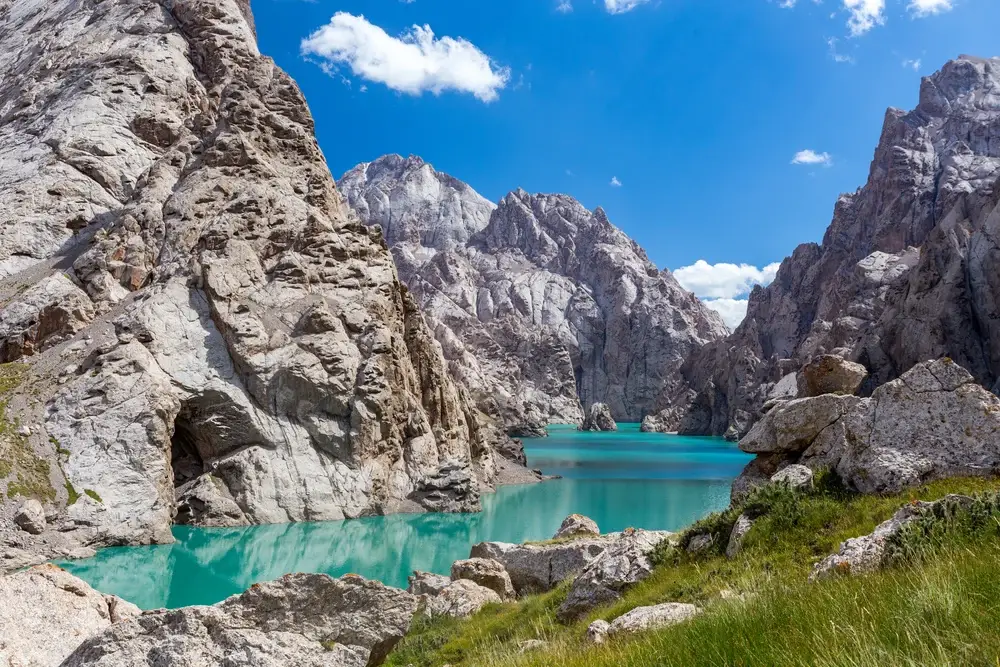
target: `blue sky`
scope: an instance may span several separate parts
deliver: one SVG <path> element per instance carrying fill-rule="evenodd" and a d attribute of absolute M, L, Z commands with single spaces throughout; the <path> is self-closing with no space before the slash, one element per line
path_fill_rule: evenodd
<path fill-rule="evenodd" d="M 612 221 L 638 241 L 661 268 L 687 267 L 702 296 L 738 297 L 753 280 L 768 280 L 764 267 L 788 255 L 799 242 L 821 240 L 839 193 L 856 189 L 865 179 L 887 106 L 913 107 L 921 78 L 958 54 L 1000 55 L 1000 3 L 995 0 L 479 0 L 253 0 L 261 48 L 300 83 L 316 119 L 319 140 L 335 176 L 386 153 L 416 154 L 496 200 L 514 188 L 571 194 L 589 207 L 604 206 Z M 754 270 L 715 268 L 718 263 L 747 264 Z M 423 47 L 401 44 L 402 34 Z"/>

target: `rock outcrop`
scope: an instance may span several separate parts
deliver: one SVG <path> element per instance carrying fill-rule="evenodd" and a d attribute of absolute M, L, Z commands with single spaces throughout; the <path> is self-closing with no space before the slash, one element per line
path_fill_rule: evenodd
<path fill-rule="evenodd" d="M 451 379 L 443 356 L 414 299 L 400 281 L 380 230 L 359 224 L 341 200 L 318 145 L 308 107 L 294 82 L 258 51 L 246 0 L 24 0 L 0 3 L 0 362 L 26 362 L 25 383 L 7 398 L 6 418 L 32 428 L 18 448 L 41 461 L 30 485 L 0 467 L 3 496 L 31 495 L 62 511 L 68 531 L 91 545 L 166 542 L 177 505 L 183 521 L 213 525 L 336 519 L 402 510 L 469 511 L 495 479 L 494 441 L 500 430 Z"/>
<path fill-rule="evenodd" d="M 79 646 L 82 641 L 105 630 L 115 623 L 137 616 L 140 612 L 138 608 L 116 597 L 101 594 L 79 579 L 52 565 L 39 565 L 28 570 L 0 577 L 0 657 L 0 664 L 12 667 L 56 667 Z"/>
<path fill-rule="evenodd" d="M 437 171 L 419 159 L 390 155 L 352 169 L 338 183 L 360 220 L 383 230 L 405 282 L 414 292 L 448 360 L 450 369 L 471 391 L 478 405 L 496 405 L 508 426 L 554 422 L 580 423 L 583 419 L 582 405 L 605 402 L 617 420 L 636 421 L 662 407 L 656 401 L 673 390 L 680 365 L 693 348 L 726 334 L 720 318 L 679 286 L 669 272 L 657 270 L 639 246 L 611 224 L 602 208 L 590 211 L 568 196 L 511 192 L 496 207 L 463 183 Z"/>
<path fill-rule="evenodd" d="M 613 418 L 609 407 L 603 403 L 596 403 L 591 406 L 583 423 L 579 429 L 583 431 L 589 431 L 610 432 L 617 431 L 617 425 Z"/>
<path fill-rule="evenodd" d="M 588 517 L 578 514 L 573 514 L 566 517 L 553 537 L 554 540 L 569 539 L 584 537 L 589 537 L 600 536 L 600 531 L 596 522 Z"/>
<path fill-rule="evenodd" d="M 661 629 L 680 623 L 696 616 L 701 610 L 695 605 L 683 603 L 665 603 L 657 605 L 637 607 L 626 613 L 616 618 L 610 624 L 606 621 L 596 621 L 588 627 L 588 638 L 595 643 L 604 643 L 607 637 L 622 633 L 634 634 L 638 632 Z"/>
<path fill-rule="evenodd" d="M 629 529 L 622 533 L 597 557 L 592 560 L 575 576 L 566 598 L 557 611 L 559 618 L 564 621 L 574 620 L 594 607 L 618 600 L 625 589 L 649 576 L 653 568 L 650 555 L 655 547 L 672 536 L 668 533 Z"/>
<path fill-rule="evenodd" d="M 289 574 L 276 581 L 252 586 L 248 591 L 212 606 L 152 611 L 113 626 L 86 641 L 65 660 L 64 667 L 119 667 L 123 665 L 154 664 L 166 667 L 197 667 L 227 664 L 250 664 L 265 667 L 301 666 L 370 667 L 380 664 L 408 630 L 418 607 L 418 597 L 351 574 L 337 580 L 322 574 Z"/>
<path fill-rule="evenodd" d="M 918 105 L 911 113 L 889 108 L 866 184 L 855 193 L 841 196 L 821 245 L 803 244 L 784 260 L 772 285 L 752 290 L 746 319 L 729 338 L 709 344 L 691 356 L 682 369 L 688 385 L 676 395 L 693 406 L 673 422 L 680 432 L 721 435 L 733 427 L 740 436 L 748 431 L 777 382 L 820 355 L 831 354 L 863 365 L 870 375 L 860 388 L 863 396 L 929 358 L 951 357 L 986 388 L 996 387 L 1000 373 L 1000 201 L 1000 60 L 961 56 L 922 81 Z"/>
<path fill-rule="evenodd" d="M 948 358 L 916 365 L 900 377 L 881 386 L 868 398 L 828 395 L 785 402 L 771 409 L 739 443 L 742 450 L 759 455 L 733 487 L 742 489 L 771 474 L 771 479 L 811 483 L 810 477 L 794 467 L 784 474 L 780 470 L 794 463 L 817 470 L 825 467 L 835 471 L 849 487 L 865 493 L 895 492 L 903 488 L 936 479 L 959 476 L 991 476 L 1000 471 L 1000 399 L 975 382 L 970 373 Z"/>
<path fill-rule="evenodd" d="M 516 596 L 510 577 L 501 562 L 492 559 L 480 558 L 471 558 L 454 562 L 451 569 L 451 577 L 452 581 L 468 580 L 494 591 L 503 600 L 511 600 Z"/>
<path fill-rule="evenodd" d="M 823 355 L 807 363 L 802 369 L 800 375 L 803 385 L 798 391 L 797 396 L 813 397 L 828 394 L 853 395 L 859 390 L 868 373 L 863 365 L 845 360 L 835 355 Z"/>
<path fill-rule="evenodd" d="M 474 614 L 488 604 L 498 604 L 503 601 L 496 591 L 466 579 L 454 580 L 436 594 L 428 599 L 427 612 L 432 616 L 449 616 L 455 618 L 466 618 Z"/>
<path fill-rule="evenodd" d="M 485 542 L 472 546 L 471 558 L 488 558 L 499 562 L 504 566 L 518 595 L 545 592 L 578 573 L 603 552 L 616 538 L 615 534 L 546 545 L 518 544 L 495 542 Z"/>

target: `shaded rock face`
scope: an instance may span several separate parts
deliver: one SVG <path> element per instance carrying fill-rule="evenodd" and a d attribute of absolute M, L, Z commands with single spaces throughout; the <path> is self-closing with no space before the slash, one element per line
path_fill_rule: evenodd
<path fill-rule="evenodd" d="M 948 356 L 968 370 L 979 384 L 993 388 L 1000 377 L 1000 207 L 1000 60 L 961 56 L 922 81 L 919 104 L 911 113 L 889 108 L 866 184 L 855 193 L 840 197 L 822 243 L 800 245 L 782 264 L 772 285 L 751 292 L 747 318 L 727 340 L 711 343 L 691 356 L 683 370 L 693 407 L 677 424 L 682 432 L 720 435 L 736 423 L 739 410 L 752 416 L 739 433 L 745 435 L 773 387 L 785 374 L 826 353 L 860 363 L 871 374 L 860 389 L 864 395 L 924 360 Z"/>
<path fill-rule="evenodd" d="M 610 432 L 617 431 L 617 425 L 612 417 L 610 409 L 606 404 L 600 403 L 596 403 L 591 406 L 583 423 L 579 429 L 583 431 L 591 431 Z"/>
<path fill-rule="evenodd" d="M 661 407 L 656 401 L 674 388 L 678 367 L 693 349 L 726 333 L 720 318 L 678 285 L 669 272 L 657 270 L 639 246 L 611 224 L 603 210 L 589 211 L 571 198 L 563 195 L 531 195 L 521 190 L 509 194 L 495 207 L 465 184 L 438 172 L 418 158 L 387 156 L 349 171 L 338 184 L 362 222 L 383 229 L 407 285 L 414 291 L 454 375 L 470 388 L 477 403 L 496 405 L 508 426 L 554 422 L 580 423 L 583 419 L 582 405 L 605 402 L 616 420 L 636 421 Z"/>
<path fill-rule="evenodd" d="M 379 665 L 406 633 L 418 608 L 418 597 L 354 575 L 336 579 L 316 574 L 291 574 L 273 582 L 257 585 L 214 606 L 152 611 L 114 626 L 86 641 L 62 663 L 67 667 L 117 667 L 121 665 L 152 664 L 182 667 L 206 667 L 223 664 L 248 664 L 270 667 L 290 665 L 359 667 Z"/>
<path fill-rule="evenodd" d="M 0 664 L 13 666 L 38 667 L 56 667 L 88 637 L 102 632 L 114 623 L 135 617 L 140 613 L 138 608 L 116 597 L 101 594 L 79 579 L 52 565 L 39 565 L 28 570 L 0 577 L 0 599 L 4 600 L 0 608 Z"/>
<path fill-rule="evenodd" d="M 210 525 L 337 519 L 400 510 L 468 511 L 478 508 L 478 496 L 495 478 L 493 438 L 500 434 L 449 376 L 439 346 L 397 273 L 379 230 L 361 225 L 347 213 L 315 140 L 310 112 L 294 81 L 258 52 L 246 0 L 27 0 L 3 4 L 0 20 L 0 297 L 0 361 L 29 361 L 34 397 L 11 400 L 8 417 L 35 424 L 29 445 L 49 462 L 56 505 L 66 506 L 66 482 L 103 500 L 73 504 L 71 515 L 83 542 L 110 544 L 169 541 L 177 494 L 175 488 L 210 473 L 209 484 L 182 491 L 183 520 Z"/>
<path fill-rule="evenodd" d="M 785 402 L 769 411 L 739 443 L 742 450 L 758 454 L 758 459 L 751 463 L 734 487 L 743 489 L 771 472 L 771 480 L 810 484 L 812 479 L 791 462 L 815 469 L 834 469 L 849 486 L 864 493 L 892 492 L 935 479 L 958 476 L 990 476 L 1000 471 L 1000 399 L 976 383 L 969 372 L 949 359 L 920 363 L 898 378 L 877 388 L 870 398 L 828 395 Z"/>

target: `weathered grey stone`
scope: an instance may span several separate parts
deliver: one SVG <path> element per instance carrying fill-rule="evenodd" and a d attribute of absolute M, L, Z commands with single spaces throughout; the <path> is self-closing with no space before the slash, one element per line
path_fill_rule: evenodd
<path fill-rule="evenodd" d="M 888 544 L 888 540 L 899 532 L 904 526 L 928 512 L 933 511 L 934 507 L 940 503 L 948 503 L 968 506 L 974 499 L 964 496 L 950 495 L 943 499 L 933 502 L 917 502 L 905 505 L 901 508 L 888 520 L 878 525 L 872 533 L 864 536 L 849 539 L 842 543 L 838 552 L 829 556 L 815 565 L 810 576 L 811 581 L 836 575 L 863 574 L 875 571 L 882 567 Z"/>
<path fill-rule="evenodd" d="M 523 654 L 545 648 L 549 644 L 546 641 L 537 639 L 532 639 L 521 642 L 519 649 L 519 653 Z"/>
<path fill-rule="evenodd" d="M 502 600 L 512 600 L 516 595 L 509 575 L 499 561 L 486 558 L 472 558 L 465 560 L 460 560 L 453 563 L 451 570 L 451 577 L 453 581 L 466 580 L 472 581 L 497 593 Z"/>
<path fill-rule="evenodd" d="M 414 571 L 408 578 L 408 586 L 407 591 L 415 595 L 423 595 L 434 596 L 438 594 L 453 581 L 449 577 L 421 571 Z"/>
<path fill-rule="evenodd" d="M 669 271 L 659 271 L 633 241 L 611 224 L 602 208 L 591 211 L 565 195 L 532 195 L 517 189 L 495 206 L 461 182 L 436 170 L 418 158 L 389 155 L 353 168 L 338 183 L 362 222 L 383 229 L 404 280 L 417 296 L 453 372 L 470 388 L 478 404 L 496 403 L 508 427 L 528 423 L 580 423 L 584 417 L 581 405 L 606 402 L 615 418 L 636 421 L 660 408 L 658 398 L 676 381 L 676 372 L 689 350 L 726 332 L 720 318 L 679 286 Z"/>
<path fill-rule="evenodd" d="M 809 467 L 798 464 L 794 464 L 780 470 L 770 477 L 770 482 L 774 484 L 783 484 L 794 490 L 807 490 L 813 487 L 814 472 Z"/>
<path fill-rule="evenodd" d="M 604 620 L 599 619 L 594 621 L 588 626 L 587 637 L 590 641 L 596 644 L 601 644 L 605 642 L 610 630 L 610 623 Z"/>
<path fill-rule="evenodd" d="M 689 619 L 700 613 L 700 609 L 694 605 L 682 603 L 666 603 L 658 605 L 638 607 L 614 619 L 611 623 L 607 633 L 611 636 L 622 633 L 635 633 L 643 631 L 660 629 L 680 623 Z"/>
<path fill-rule="evenodd" d="M 696 535 L 690 538 L 686 550 L 689 554 L 700 554 L 708 551 L 714 546 L 716 538 L 715 534 L 705 533 Z"/>
<path fill-rule="evenodd" d="M 610 409 L 605 403 L 595 403 L 592 404 L 580 429 L 584 431 L 602 431 L 606 432 L 617 431 L 617 425 L 612 417 Z"/>
<path fill-rule="evenodd" d="M 498 604 L 502 602 L 500 596 L 493 590 L 466 579 L 454 580 L 428 601 L 428 609 L 432 616 L 449 616 L 457 618 L 465 618 L 474 614 L 487 604 Z"/>
<path fill-rule="evenodd" d="M 248 525 L 249 521 L 222 481 L 209 472 L 176 488 L 176 508 L 175 523 L 183 525 L 192 525 L 210 527 L 218 527 Z"/>
<path fill-rule="evenodd" d="M 552 539 L 560 539 L 573 537 L 594 536 L 600 536 L 600 531 L 596 522 L 588 517 L 578 514 L 572 514 L 565 518 Z"/>
<path fill-rule="evenodd" d="M 726 556 L 731 559 L 736 557 L 742 550 L 743 544 L 743 540 L 752 527 L 753 521 L 745 514 L 741 514 L 737 519 L 729 536 L 726 551 Z"/>
<path fill-rule="evenodd" d="M 622 591 L 631 585 L 646 578 L 651 572 L 653 566 L 649 559 L 650 552 L 661 542 L 672 537 L 669 533 L 628 529 L 619 535 L 598 557 L 594 559 L 574 578 L 566 599 L 560 606 L 557 613 L 560 619 L 566 621 L 575 619 L 594 607 L 619 599 Z"/>
<path fill-rule="evenodd" d="M 250 590 L 212 606 L 153 611 L 113 626 L 83 643 L 63 664 L 67 667 L 120 667 L 124 665 L 155 664 L 165 667 L 208 667 L 223 664 L 250 664 L 265 667 L 279 667 L 287 665 L 360 667 L 380 664 L 409 628 L 418 606 L 418 597 L 354 575 L 336 579 L 320 574 L 289 574 L 273 582 L 255 585 Z"/>
<path fill-rule="evenodd" d="M 94 306 L 89 297 L 64 274 L 58 273 L 41 280 L 0 308 L 0 363 L 11 362 L 47 349 L 70 337 L 91 322 L 95 316 Z"/>
<path fill-rule="evenodd" d="M 29 499 L 23 502 L 23 503 L 14 516 L 14 523 L 23 530 L 34 535 L 38 535 L 44 532 L 47 527 L 44 509 L 39 501 L 34 499 Z"/>
<path fill-rule="evenodd" d="M 841 394 L 852 395 L 856 393 L 867 376 L 868 372 L 863 365 L 849 361 L 834 355 L 821 355 L 804 366 L 798 376 L 803 385 L 799 391 L 799 396 L 813 397 L 825 394 Z"/>
<path fill-rule="evenodd" d="M 768 412 L 739 445 L 746 451 L 798 456 L 797 462 L 812 469 L 831 468 L 852 488 L 867 493 L 891 492 L 930 480 L 956 476 L 990 476 L 1000 469 L 1000 399 L 975 383 L 970 374 L 949 359 L 920 363 L 900 377 L 876 389 L 870 398 L 840 397 L 827 395 L 788 402 Z M 777 478 L 806 480 L 807 474 L 798 467 L 782 467 Z M 748 466 L 747 474 L 757 476 L 760 472 Z"/>
<path fill-rule="evenodd" d="M 616 540 L 615 535 L 592 538 L 582 538 L 571 542 L 552 545 L 524 545 L 494 542 L 480 543 L 472 547 L 471 557 L 491 558 L 501 563 L 507 572 L 518 595 L 549 591 L 564 580 L 578 573 Z"/>
<path fill-rule="evenodd" d="M 28 570 L 0 577 L 0 650 L 0 664 L 12 667 L 56 667 L 86 639 L 103 631 L 113 623 L 133 617 L 140 613 L 138 608 L 116 597 L 101 594 L 90 587 L 87 583 L 52 565 L 39 565 Z"/>
<path fill-rule="evenodd" d="M 922 80 L 918 105 L 912 112 L 888 109 L 865 186 L 838 199 L 822 244 L 804 243 L 784 260 L 772 285 L 752 291 L 745 321 L 731 336 L 694 352 L 681 370 L 686 380 L 674 393 L 695 392 L 690 432 L 723 435 L 737 409 L 756 416 L 777 381 L 811 359 L 827 353 L 863 364 L 871 373 L 860 389 L 863 395 L 928 359 L 950 356 L 983 386 L 995 387 L 1000 376 L 1000 153 L 1000 60 L 963 55 Z"/>

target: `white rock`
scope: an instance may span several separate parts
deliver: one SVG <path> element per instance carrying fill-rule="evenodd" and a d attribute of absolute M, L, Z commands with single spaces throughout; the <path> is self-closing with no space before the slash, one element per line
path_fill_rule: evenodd
<path fill-rule="evenodd" d="M 39 501 L 34 499 L 27 499 L 21 506 L 14 517 L 14 522 L 23 530 L 29 533 L 37 535 L 43 533 L 47 527 L 44 509 Z"/>
<path fill-rule="evenodd" d="M 591 518 L 578 514 L 572 514 L 564 519 L 559 529 L 552 538 L 557 540 L 571 537 L 594 536 L 600 536 L 600 531 L 598 525 Z"/>

